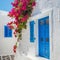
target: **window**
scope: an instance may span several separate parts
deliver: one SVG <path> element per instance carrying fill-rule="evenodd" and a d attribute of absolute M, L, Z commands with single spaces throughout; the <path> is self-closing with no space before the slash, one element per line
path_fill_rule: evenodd
<path fill-rule="evenodd" d="M 30 42 L 34 42 L 35 38 L 34 40 L 34 21 L 31 21 L 30 24 Z"/>
<path fill-rule="evenodd" d="M 12 31 L 8 26 L 4 26 L 4 37 L 12 37 Z"/>

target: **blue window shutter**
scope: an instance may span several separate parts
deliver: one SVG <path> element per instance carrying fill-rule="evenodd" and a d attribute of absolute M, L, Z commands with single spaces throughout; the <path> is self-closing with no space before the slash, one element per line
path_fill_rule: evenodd
<path fill-rule="evenodd" d="M 12 31 L 8 26 L 4 26 L 4 37 L 12 37 Z"/>
<path fill-rule="evenodd" d="M 30 42 L 34 42 L 34 21 L 31 21 L 30 24 Z"/>
<path fill-rule="evenodd" d="M 7 37 L 8 33 L 7 32 L 8 29 L 7 26 L 4 26 L 4 37 Z"/>

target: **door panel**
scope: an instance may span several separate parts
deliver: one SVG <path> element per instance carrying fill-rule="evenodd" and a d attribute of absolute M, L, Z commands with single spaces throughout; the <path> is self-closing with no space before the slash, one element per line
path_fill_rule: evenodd
<path fill-rule="evenodd" d="M 49 54 L 50 56 L 49 51 L 50 53 L 49 49 L 50 51 L 49 46 L 49 20 L 48 22 L 49 18 L 50 17 L 44 17 L 46 18 L 39 19 L 38 22 L 38 32 L 39 40 L 38 38 L 39 44 L 39 56 L 46 58 L 50 59 L 49 58 Z"/>
<path fill-rule="evenodd" d="M 49 43 L 49 19 L 47 17 L 45 27 L 45 58 L 48 58 L 48 60 L 50 55 L 49 50 L 50 52 Z"/>
<path fill-rule="evenodd" d="M 45 29 L 44 25 L 45 27 L 45 25 L 43 20 L 40 20 L 39 23 L 39 51 L 40 53 L 38 54 L 42 57 L 44 57 L 45 51 L 44 53 L 45 48 L 44 50 L 45 38 L 44 33 Z"/>

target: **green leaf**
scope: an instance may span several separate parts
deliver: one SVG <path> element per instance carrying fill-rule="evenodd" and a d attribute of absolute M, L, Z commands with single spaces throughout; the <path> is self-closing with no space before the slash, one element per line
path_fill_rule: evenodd
<path fill-rule="evenodd" d="M 23 15 L 20 15 L 18 19 L 24 18 L 23 17 Z"/>

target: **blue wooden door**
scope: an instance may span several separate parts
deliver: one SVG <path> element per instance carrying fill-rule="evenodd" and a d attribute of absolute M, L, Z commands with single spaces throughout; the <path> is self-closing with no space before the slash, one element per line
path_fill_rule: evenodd
<path fill-rule="evenodd" d="M 49 52 L 50 48 L 49 50 L 49 17 L 44 17 L 46 18 L 39 19 L 38 22 L 38 35 L 39 39 L 38 37 L 39 45 L 39 56 L 46 58 L 50 59 L 49 58 L 49 54 L 50 56 Z"/>

